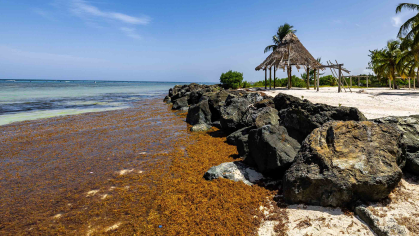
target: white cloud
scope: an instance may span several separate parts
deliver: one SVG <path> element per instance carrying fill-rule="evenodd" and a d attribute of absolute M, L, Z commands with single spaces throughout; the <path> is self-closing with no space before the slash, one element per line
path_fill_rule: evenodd
<path fill-rule="evenodd" d="M 123 32 L 129 37 L 136 39 L 141 39 L 141 36 L 140 35 L 136 33 L 136 29 L 127 27 L 122 27 L 119 29 Z"/>
<path fill-rule="evenodd" d="M 88 4 L 86 1 L 82 0 L 72 0 L 72 12 L 80 16 L 88 16 L 101 17 L 116 20 L 124 23 L 131 24 L 142 25 L 146 25 L 150 23 L 151 19 L 147 16 L 139 17 L 130 16 L 122 13 L 116 12 L 111 12 L 103 11 L 96 7 Z"/>
<path fill-rule="evenodd" d="M 402 23 L 401 17 L 400 16 L 396 16 L 391 18 L 392 24 L 394 27 L 399 27 Z"/>

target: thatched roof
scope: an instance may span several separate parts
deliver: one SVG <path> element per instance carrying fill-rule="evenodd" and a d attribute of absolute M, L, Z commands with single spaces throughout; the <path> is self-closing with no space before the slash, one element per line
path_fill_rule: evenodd
<path fill-rule="evenodd" d="M 311 68 L 317 68 L 321 65 L 309 52 L 302 44 L 298 38 L 295 34 L 291 32 L 286 35 L 281 42 L 277 49 L 268 56 L 262 64 L 255 68 L 257 70 L 264 70 L 273 67 L 285 69 L 288 65 L 297 67 L 299 70 L 301 66 L 305 67 L 309 66 Z"/>

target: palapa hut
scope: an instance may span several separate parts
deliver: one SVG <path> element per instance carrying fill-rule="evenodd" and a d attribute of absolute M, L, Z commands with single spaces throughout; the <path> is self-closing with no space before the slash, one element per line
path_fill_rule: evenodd
<path fill-rule="evenodd" d="M 316 70 L 321 69 L 323 70 L 322 66 L 309 52 L 302 44 L 298 38 L 295 34 L 291 32 L 286 35 L 278 46 L 276 50 L 271 53 L 265 60 L 265 61 L 255 68 L 256 71 L 265 70 L 265 87 L 266 89 L 267 71 L 268 69 L 270 72 L 270 80 L 272 68 L 274 68 L 274 88 L 275 86 L 275 73 L 278 68 L 280 68 L 284 70 L 287 69 L 288 75 L 288 88 L 292 88 L 291 79 L 291 69 L 294 65 L 298 70 L 302 67 L 306 68 L 307 76 L 307 90 L 309 87 L 309 74 L 310 68 Z"/>

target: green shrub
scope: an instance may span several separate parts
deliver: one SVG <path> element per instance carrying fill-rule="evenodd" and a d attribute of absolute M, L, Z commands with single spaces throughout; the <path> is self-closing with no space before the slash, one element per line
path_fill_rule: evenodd
<path fill-rule="evenodd" d="M 328 76 L 323 76 L 319 78 L 319 84 L 322 85 L 328 85 L 333 86 L 337 85 L 337 83 L 335 79 L 332 75 L 326 75 Z"/>
<path fill-rule="evenodd" d="M 225 72 L 227 73 L 222 73 L 221 78 L 220 76 L 220 81 L 224 88 L 225 87 L 227 89 L 229 88 L 236 89 L 240 87 L 243 80 L 243 73 L 242 73 L 235 71 L 229 70 L 231 71 Z"/>
<path fill-rule="evenodd" d="M 242 88 L 250 88 L 251 86 L 252 85 L 248 82 L 247 81 L 243 81 L 242 86 Z"/>

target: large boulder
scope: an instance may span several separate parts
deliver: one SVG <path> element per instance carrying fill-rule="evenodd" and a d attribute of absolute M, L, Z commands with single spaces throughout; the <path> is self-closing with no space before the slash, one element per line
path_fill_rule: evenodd
<path fill-rule="evenodd" d="M 208 101 L 209 100 L 202 100 L 202 101 L 195 105 L 190 106 L 188 112 L 186 119 L 186 123 L 187 122 L 192 125 L 201 124 L 211 124 L 211 112 L 209 108 Z"/>
<path fill-rule="evenodd" d="M 190 105 L 194 105 L 199 103 L 200 99 L 202 96 L 202 92 L 200 91 L 191 91 L 188 100 L 188 104 Z"/>
<path fill-rule="evenodd" d="M 290 136 L 296 139 L 301 143 L 313 130 L 330 121 L 336 120 L 347 121 L 351 120 L 356 121 L 367 121 L 366 117 L 356 108 L 348 107 L 336 107 L 324 104 L 314 104 L 307 100 L 303 100 L 289 95 L 279 94 L 274 99 L 275 107 L 279 112 L 279 116 L 281 121 L 281 125 L 287 128 L 287 130 Z"/>
<path fill-rule="evenodd" d="M 188 107 L 188 97 L 184 96 L 186 97 L 183 97 L 176 99 L 173 103 L 172 109 L 174 110 L 178 110 L 182 108 L 183 107 Z"/>
<path fill-rule="evenodd" d="M 236 182 L 241 181 L 248 185 L 252 185 L 266 178 L 262 174 L 256 171 L 251 167 L 241 162 L 226 162 L 228 163 L 223 163 L 217 166 L 211 167 L 204 175 L 205 180 L 211 180 L 219 178 L 223 178 L 232 180 Z"/>
<path fill-rule="evenodd" d="M 254 129 L 254 127 L 245 127 L 234 132 L 227 137 L 227 143 L 237 146 L 238 155 L 242 158 L 247 160 L 249 152 L 248 139 L 249 133 L 251 129 Z M 247 164 L 254 166 L 254 163 L 250 162 L 251 163 L 247 162 Z"/>
<path fill-rule="evenodd" d="M 242 122 L 244 126 L 255 126 L 259 128 L 266 125 L 279 125 L 279 119 L 278 112 L 275 108 L 269 107 L 265 107 L 258 109 L 253 106 L 248 108 L 244 114 L 243 114 L 241 122 Z"/>
<path fill-rule="evenodd" d="M 229 95 L 225 102 L 225 104 L 221 109 L 221 117 L 220 119 L 221 125 L 223 129 L 228 131 L 233 132 L 245 126 L 242 122 L 242 118 L 244 114 L 247 110 L 251 104 L 248 100 L 242 97 L 238 97 L 233 95 Z"/>
<path fill-rule="evenodd" d="M 257 170 L 265 174 L 277 176 L 282 174 L 293 162 L 300 148 L 300 144 L 294 139 L 287 135 L 287 131 L 283 126 L 267 125 L 260 128 L 251 130 L 248 137 L 248 142 L 249 154 L 244 162 L 250 165 L 254 165 Z"/>
<path fill-rule="evenodd" d="M 255 128 L 253 127 L 247 127 L 240 129 L 234 132 L 227 136 L 227 143 L 231 145 L 237 145 L 237 141 L 244 136 L 248 135 L 250 130 Z"/>
<path fill-rule="evenodd" d="M 405 162 L 404 149 L 402 142 L 402 134 L 394 126 L 383 124 L 379 125 L 369 121 L 358 122 L 352 121 L 334 121 L 326 124 L 312 132 L 304 141 L 295 162 L 285 173 L 283 180 L 284 199 L 290 203 L 301 203 L 326 206 L 344 206 L 357 200 L 376 201 L 385 198 L 396 187 L 402 176 L 402 172 L 400 168 Z"/>
<path fill-rule="evenodd" d="M 405 169 L 410 172 L 414 174 L 419 175 L 419 115 L 413 115 L 415 116 L 403 117 L 388 117 L 376 119 L 373 121 L 377 123 L 391 124 L 395 125 L 403 134 L 402 142 L 406 145 L 406 162 Z"/>
<path fill-rule="evenodd" d="M 208 100 L 209 107 L 212 115 L 212 120 L 215 121 L 220 120 L 221 116 L 221 109 L 225 104 L 226 99 L 229 95 L 229 93 L 225 91 L 222 91 L 218 92 L 208 92 L 203 94 L 201 98 L 201 100 Z"/>

